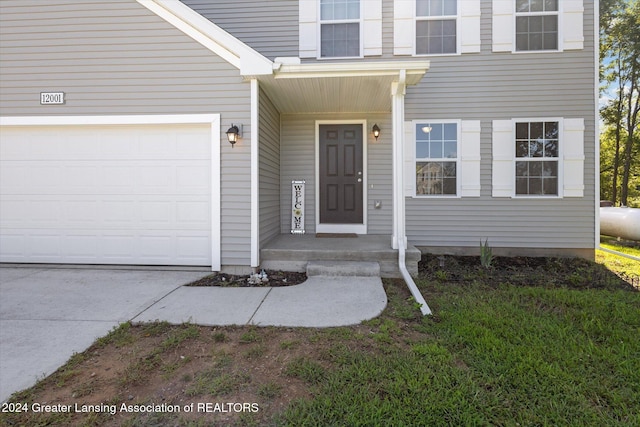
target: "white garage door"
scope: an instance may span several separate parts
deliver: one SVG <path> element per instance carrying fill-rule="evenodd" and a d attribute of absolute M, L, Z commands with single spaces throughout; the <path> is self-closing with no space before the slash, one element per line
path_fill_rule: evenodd
<path fill-rule="evenodd" d="M 164 125 L 143 125 L 3 127 L 0 136 L 0 262 L 117 264 L 168 265 L 211 265 L 211 126 L 195 124 Z"/>

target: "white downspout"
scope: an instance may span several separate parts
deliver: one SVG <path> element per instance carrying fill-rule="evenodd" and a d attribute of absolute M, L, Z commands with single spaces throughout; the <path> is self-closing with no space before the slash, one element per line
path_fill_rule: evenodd
<path fill-rule="evenodd" d="M 413 279 L 406 268 L 406 261 L 405 252 L 407 245 L 405 229 L 404 169 L 404 100 L 406 84 L 406 73 L 403 69 L 400 74 L 399 82 L 392 83 L 392 118 L 393 140 L 393 152 L 394 200 L 394 224 L 393 245 L 397 246 L 399 255 L 398 259 L 399 265 L 399 270 L 411 293 L 416 302 L 420 305 L 420 309 L 423 315 L 428 315 L 433 314 L 420 292 Z"/>

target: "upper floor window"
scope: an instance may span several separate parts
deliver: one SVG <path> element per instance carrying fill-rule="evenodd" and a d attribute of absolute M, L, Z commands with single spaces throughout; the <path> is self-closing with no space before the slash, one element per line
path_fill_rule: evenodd
<path fill-rule="evenodd" d="M 558 0 L 515 0 L 516 4 L 515 16 L 516 22 L 516 51 L 558 50 Z"/>
<path fill-rule="evenodd" d="M 320 57 L 324 58 L 335 57 L 357 57 L 361 56 L 360 23 L 360 0 L 321 0 L 320 5 L 320 40 L 321 46 L 320 53 Z"/>
<path fill-rule="evenodd" d="M 457 0 L 416 0 L 416 54 L 455 54 L 457 51 Z"/>

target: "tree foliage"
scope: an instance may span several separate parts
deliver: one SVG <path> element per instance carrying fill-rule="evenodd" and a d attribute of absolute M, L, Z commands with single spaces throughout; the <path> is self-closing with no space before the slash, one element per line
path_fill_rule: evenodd
<path fill-rule="evenodd" d="M 601 5 L 600 28 L 600 44 L 601 64 L 600 68 L 601 92 L 610 98 L 601 107 L 601 119 L 604 125 L 601 137 L 601 199 L 611 200 L 616 204 L 629 206 L 636 205 L 640 206 L 640 199 L 638 195 L 640 175 L 638 160 L 640 152 L 640 127 L 638 122 L 640 110 L 640 0 L 602 0 Z"/>

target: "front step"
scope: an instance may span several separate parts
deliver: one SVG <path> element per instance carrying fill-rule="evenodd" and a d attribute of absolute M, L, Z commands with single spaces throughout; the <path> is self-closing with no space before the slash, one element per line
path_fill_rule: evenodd
<path fill-rule="evenodd" d="M 366 235 L 361 235 L 356 238 L 317 238 L 313 235 L 280 235 L 265 245 L 261 250 L 261 269 L 305 272 L 307 265 L 310 261 L 321 261 L 334 263 L 346 261 L 361 262 L 378 262 L 380 270 L 380 276 L 384 278 L 397 278 L 402 277 L 398 267 L 398 251 L 390 248 L 390 236 Z M 408 246 L 406 253 L 406 266 L 412 276 L 417 275 L 421 252 L 413 246 Z"/>
<path fill-rule="evenodd" d="M 378 262 L 336 261 L 310 261 L 307 263 L 306 272 L 307 276 L 329 276 L 333 277 L 338 276 L 376 277 L 380 277 L 380 266 Z"/>

